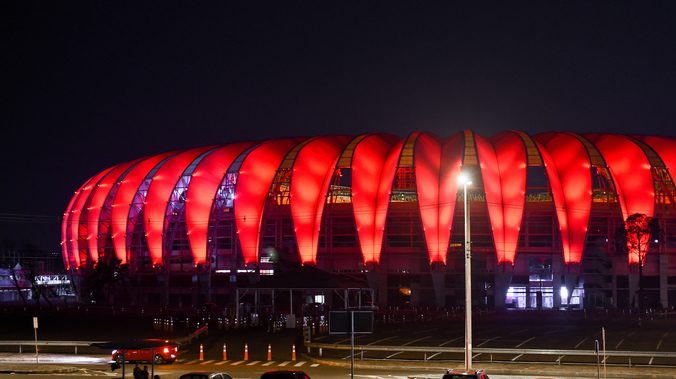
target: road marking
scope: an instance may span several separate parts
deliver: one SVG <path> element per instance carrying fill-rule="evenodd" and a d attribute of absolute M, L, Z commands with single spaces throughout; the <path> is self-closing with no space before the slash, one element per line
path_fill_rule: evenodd
<path fill-rule="evenodd" d="M 534 340 L 535 338 L 536 337 L 532 337 L 515 346 L 517 348 L 518 348 L 522 346 L 528 342 Z"/>
<path fill-rule="evenodd" d="M 351 338 L 347 338 L 340 340 L 335 343 L 336 344 L 341 344 L 347 342 L 351 340 Z M 355 340 L 361 338 L 365 337 L 367 335 L 357 335 L 359 336 L 355 336 Z"/>
<path fill-rule="evenodd" d="M 615 345 L 615 349 L 618 349 L 621 344 L 623 343 L 625 339 L 623 338 Z"/>
<path fill-rule="evenodd" d="M 193 359 L 195 360 L 191 360 L 184 363 L 185 364 L 194 364 L 198 362 L 201 362 L 197 359 Z"/>
<path fill-rule="evenodd" d="M 560 327 L 555 329 L 551 330 L 544 333 L 542 334 L 547 335 L 552 334 L 561 331 Z"/>
<path fill-rule="evenodd" d="M 275 363 L 275 361 L 269 361 L 263 364 L 261 365 L 264 366 L 269 366 Z"/>
<path fill-rule="evenodd" d="M 476 358 L 482 354 L 483 353 L 478 353 L 476 354 L 472 357 L 473 359 Z"/>
<path fill-rule="evenodd" d="M 587 337 L 583 338 L 578 344 L 576 344 L 574 348 L 576 349 L 580 347 L 579 346 L 583 344 L 587 339 Z"/>
<path fill-rule="evenodd" d="M 397 352 L 390 355 L 385 358 L 385 359 L 389 359 L 393 357 L 402 353 L 404 352 L 399 351 L 401 352 Z"/>
<path fill-rule="evenodd" d="M 530 330 L 528 329 L 524 329 L 517 331 L 507 334 L 510 335 L 519 334 Z"/>
<path fill-rule="evenodd" d="M 307 361 L 302 361 L 298 362 L 298 363 L 293 366 L 295 367 L 299 367 L 303 366 L 306 362 Z"/>
<path fill-rule="evenodd" d="M 430 360 L 436 356 L 442 353 L 440 352 L 436 352 L 438 353 L 435 353 L 427 357 L 427 360 Z"/>
<path fill-rule="evenodd" d="M 230 365 L 235 366 L 239 365 L 245 362 L 247 361 L 236 361 L 238 362 L 234 362 Z"/>
<path fill-rule="evenodd" d="M 372 345 L 389 340 L 399 337 L 397 336 L 389 336 L 391 337 L 386 337 L 367 344 L 367 346 Z"/>
<path fill-rule="evenodd" d="M 652 363 L 654 359 L 654 357 L 651 357 L 648 364 L 651 365 L 652 365 Z"/>
<path fill-rule="evenodd" d="M 656 347 L 656 350 L 659 350 L 664 339 L 668 334 L 668 332 L 665 332 L 662 336 L 658 343 Z"/>
<path fill-rule="evenodd" d="M 289 364 L 290 363 L 291 363 L 290 361 L 286 361 L 281 363 L 277 366 L 285 366 Z"/>
<path fill-rule="evenodd" d="M 252 361 L 252 362 L 245 364 L 248 366 L 252 366 L 257 364 L 261 362 L 262 361 Z"/>
<path fill-rule="evenodd" d="M 636 329 L 631 332 L 627 334 L 627 336 L 631 336 L 635 334 L 637 330 Z"/>
<path fill-rule="evenodd" d="M 311 363 L 310 367 L 314 367 L 312 368 L 317 367 L 320 365 L 316 363 L 312 364 Z"/>
<path fill-rule="evenodd" d="M 485 344 L 489 342 L 498 338 L 500 337 L 492 337 L 494 338 L 490 338 L 481 343 L 476 345 L 476 347 L 480 347 Z"/>
<path fill-rule="evenodd" d="M 565 356 L 566 355 L 562 355 L 558 357 L 555 362 L 559 363 L 559 365 L 561 361 Z"/>
<path fill-rule="evenodd" d="M 459 337 L 457 337 L 447 341 L 437 346 L 444 346 L 450 343 L 465 337 L 461 336 Z"/>
<path fill-rule="evenodd" d="M 428 329 L 419 331 L 413 333 L 414 335 L 419 334 L 427 333 L 432 332 L 434 332 L 438 330 L 436 329 Z"/>
<path fill-rule="evenodd" d="M 511 361 L 515 361 L 522 356 L 524 355 L 522 354 L 520 354 L 515 357 L 511 359 Z"/>
<path fill-rule="evenodd" d="M 221 361 L 214 364 L 216 365 L 223 365 L 228 363 L 232 361 L 226 360 L 228 361 Z"/>
<path fill-rule="evenodd" d="M 201 365 L 204 365 L 211 364 L 215 362 L 215 360 L 209 360 L 205 361 L 203 361 L 199 364 Z"/>
<path fill-rule="evenodd" d="M 433 336 L 426 336 L 408 342 L 401 345 L 402 346 L 407 346 L 420 341 L 431 338 Z"/>

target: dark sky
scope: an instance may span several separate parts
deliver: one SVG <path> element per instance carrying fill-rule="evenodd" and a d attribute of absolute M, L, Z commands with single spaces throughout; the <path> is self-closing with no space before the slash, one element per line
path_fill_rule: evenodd
<path fill-rule="evenodd" d="M 131 2 L 128 6 L 115 2 L 1 2 L 0 27 L 2 34 L 2 129 L 0 150 L 3 172 L 0 212 L 0 237 L 15 240 L 18 245 L 33 241 L 44 249 L 58 250 L 60 216 L 74 191 L 89 177 L 111 165 L 152 153 L 200 145 L 287 136 L 385 131 L 404 136 L 414 130 L 427 130 L 445 137 L 461 129 L 472 129 L 486 136 L 505 129 L 521 129 L 533 134 L 547 130 L 595 131 L 673 135 L 676 112 L 676 2 L 554 1 L 484 3 L 374 2 L 277 1 L 273 2 Z"/>

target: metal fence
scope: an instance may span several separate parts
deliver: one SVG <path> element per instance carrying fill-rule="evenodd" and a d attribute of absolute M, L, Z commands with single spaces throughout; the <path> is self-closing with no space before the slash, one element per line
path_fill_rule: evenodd
<path fill-rule="evenodd" d="M 18 353 L 23 353 L 25 349 L 32 353 L 35 353 L 35 347 L 37 346 L 39 350 L 45 347 L 68 347 L 64 350 L 74 351 L 74 354 L 78 354 L 78 348 L 90 348 L 92 343 L 99 343 L 102 341 L 30 341 L 24 340 L 22 341 L 0 341 L 0 346 L 11 346 L 18 347 Z"/>

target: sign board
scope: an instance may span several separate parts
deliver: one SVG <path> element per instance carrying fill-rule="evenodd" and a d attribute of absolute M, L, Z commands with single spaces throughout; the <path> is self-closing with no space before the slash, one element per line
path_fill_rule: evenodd
<path fill-rule="evenodd" d="M 38 328 L 38 317 L 33 317 L 33 328 L 36 329 Z"/>
<path fill-rule="evenodd" d="M 372 311 L 351 311 L 347 310 L 345 311 L 331 311 L 329 314 L 329 334 L 350 334 L 352 321 L 351 318 L 354 314 L 354 334 L 368 334 L 373 333 L 374 315 Z"/>
<path fill-rule="evenodd" d="M 286 328 L 290 329 L 294 329 L 296 326 L 296 319 L 295 314 L 288 314 L 286 318 Z"/>

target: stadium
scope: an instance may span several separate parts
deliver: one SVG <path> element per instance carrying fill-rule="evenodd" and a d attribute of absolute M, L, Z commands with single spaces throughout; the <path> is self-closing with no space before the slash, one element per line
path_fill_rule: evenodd
<path fill-rule="evenodd" d="M 522 131 L 506 131 L 488 138 L 471 131 L 461 131 L 444 138 L 418 131 L 404 138 L 386 134 L 277 139 L 208 146 L 153 155 L 107 168 L 86 181 L 74 194 L 65 211 L 61 228 L 63 260 L 83 302 L 171 307 L 194 307 L 211 304 L 239 311 L 241 304 L 259 308 L 298 309 L 308 304 L 375 305 L 382 307 L 455 307 L 463 304 L 465 224 L 468 220 L 472 265 L 473 305 L 490 308 L 547 309 L 593 307 L 615 308 L 644 307 L 666 308 L 676 306 L 676 216 L 674 176 L 676 169 L 676 141 L 673 137 L 549 132 L 532 136 Z M 636 216 L 645 222 L 643 228 L 632 228 L 626 220 Z M 472 181 L 460 183 L 461 174 Z"/>

